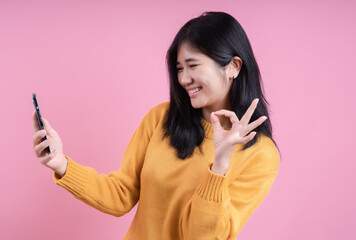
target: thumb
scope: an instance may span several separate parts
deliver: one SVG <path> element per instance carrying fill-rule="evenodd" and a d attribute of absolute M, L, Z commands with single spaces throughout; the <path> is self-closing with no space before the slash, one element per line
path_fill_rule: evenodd
<path fill-rule="evenodd" d="M 52 130 L 52 128 L 50 124 L 47 120 L 48 119 L 46 119 L 42 117 L 45 129 L 45 130 L 49 131 L 47 130 Z"/>
<path fill-rule="evenodd" d="M 213 128 L 214 131 L 222 129 L 222 126 L 221 126 L 219 118 L 216 116 L 214 112 L 212 112 L 210 116 L 211 121 Z"/>

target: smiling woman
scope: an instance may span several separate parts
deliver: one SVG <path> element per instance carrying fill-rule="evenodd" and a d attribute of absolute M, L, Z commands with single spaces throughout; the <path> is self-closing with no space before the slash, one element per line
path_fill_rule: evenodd
<path fill-rule="evenodd" d="M 228 97 L 233 78 L 227 78 L 227 76 L 232 74 L 236 77 L 241 68 L 242 62 L 240 58 L 236 57 L 229 66 L 222 69 L 216 64 L 214 60 L 190 47 L 190 46 L 183 42 L 178 48 L 177 65 L 177 71 L 178 81 L 182 87 L 186 89 L 190 97 L 191 105 L 195 108 L 202 108 L 202 113 L 205 120 L 210 122 L 210 114 L 215 111 L 221 109 L 231 109 L 230 103 Z M 179 67 L 182 65 L 187 65 L 185 68 Z"/>
<path fill-rule="evenodd" d="M 53 178 L 56 184 L 66 189 L 78 199 L 102 212 L 116 216 L 121 216 L 127 213 L 138 203 L 137 211 L 124 240 L 147 239 L 195 239 L 234 239 L 251 215 L 267 195 L 279 171 L 279 153 L 272 137 L 271 123 L 268 118 L 267 103 L 262 93 L 259 70 L 246 35 L 239 23 L 231 15 L 221 12 L 207 12 L 189 21 L 180 29 L 167 53 L 167 60 L 170 82 L 170 101 L 159 104 L 151 109 L 145 116 L 131 138 L 122 159 L 120 169 L 106 174 L 100 174 L 92 168 L 80 165 L 63 152 L 62 142 L 58 134 L 51 126 L 48 121 L 44 119 L 45 130 L 40 130 L 34 113 L 33 124 L 35 133 L 33 140 L 34 150 L 41 163 L 54 171 Z M 52 151 L 49 155 L 43 150 L 49 146 Z M 48 140 L 39 142 L 46 134 Z"/>
<path fill-rule="evenodd" d="M 256 61 L 247 35 L 237 20 L 229 14 L 221 12 L 206 12 L 199 17 L 190 20 L 179 30 L 166 55 L 170 81 L 170 108 L 166 125 L 167 131 L 165 136 L 171 136 L 171 144 L 177 148 L 178 155 L 183 158 L 191 155 L 195 147 L 200 145 L 204 137 L 204 128 L 201 122 L 201 116 L 207 122 L 211 123 L 210 118 L 211 113 L 220 109 L 232 110 L 240 120 L 243 115 L 256 97 L 261 100 L 251 118 L 252 122 L 264 115 L 268 119 L 255 129 L 256 135 L 252 140 L 245 144 L 244 149 L 249 148 L 257 142 L 261 135 L 267 135 L 278 148 L 272 136 L 272 128 L 267 107 L 268 103 L 263 94 L 262 84 L 259 68 Z M 232 126 L 230 122 L 226 117 L 220 117 L 222 125 L 228 128 Z M 195 92 L 197 87 L 201 88 L 200 92 Z M 192 124 L 197 127 L 192 128 Z"/>

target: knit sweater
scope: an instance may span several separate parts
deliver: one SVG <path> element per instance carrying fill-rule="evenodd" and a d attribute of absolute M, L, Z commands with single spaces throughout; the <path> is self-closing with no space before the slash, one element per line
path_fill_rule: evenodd
<path fill-rule="evenodd" d="M 164 102 L 154 107 L 146 114 L 131 138 L 125 151 L 119 169 L 106 174 L 99 174 L 91 167 L 82 166 L 66 155 L 68 162 L 66 173 L 61 177 L 54 172 L 53 177 L 56 184 L 66 189 L 78 199 L 102 212 L 116 216 L 121 216 L 128 212 L 138 203 L 137 211 L 129 228 L 123 239 L 128 240 L 178 240 L 183 239 L 188 240 L 235 239 L 243 226 L 251 215 L 267 195 L 277 175 L 279 168 L 279 153 L 272 140 L 263 134 L 254 145 L 243 151 L 239 151 L 244 145 L 237 144 L 231 157 L 229 169 L 225 175 L 216 174 L 210 170 L 214 160 L 213 126 L 202 118 L 200 118 L 206 134 L 201 146 L 202 152 L 196 147 L 192 156 L 184 160 L 176 158 L 176 149 L 170 145 L 169 138 L 162 139 L 164 132 L 163 124 L 169 107 L 169 102 Z"/>

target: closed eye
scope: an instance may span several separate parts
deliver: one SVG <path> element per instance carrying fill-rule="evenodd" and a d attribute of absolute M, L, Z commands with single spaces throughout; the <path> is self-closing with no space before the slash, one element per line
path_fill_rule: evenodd
<path fill-rule="evenodd" d="M 194 67 L 199 66 L 197 65 L 190 65 L 189 67 L 193 68 Z M 177 68 L 177 72 L 178 71 L 182 70 L 182 68 Z"/>
<path fill-rule="evenodd" d="M 193 68 L 199 65 L 196 64 L 191 65 L 188 67 Z M 184 69 L 182 68 L 177 68 L 177 72 L 181 71 L 182 70 Z"/>

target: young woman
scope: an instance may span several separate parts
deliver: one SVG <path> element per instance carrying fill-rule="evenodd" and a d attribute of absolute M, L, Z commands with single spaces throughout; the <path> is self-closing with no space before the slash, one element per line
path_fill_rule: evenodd
<path fill-rule="evenodd" d="M 139 200 L 136 214 L 124 239 L 187 239 L 192 240 L 205 239 L 235 239 L 243 226 L 268 193 L 278 173 L 280 159 L 276 144 L 272 138 L 272 128 L 268 115 L 267 102 L 262 94 L 260 73 L 248 39 L 243 29 L 234 17 L 222 12 L 205 12 L 200 16 L 189 21 L 179 30 L 167 53 L 167 60 L 170 82 L 170 101 L 158 104 L 147 113 L 134 133 L 126 149 L 119 170 L 100 175 L 92 168 L 82 166 L 63 153 L 63 145 L 57 132 L 53 129 L 48 121 L 44 118 L 45 130 L 39 130 L 34 111 L 33 118 L 34 133 L 33 142 L 34 150 L 40 162 L 54 171 L 53 177 L 56 184 L 66 189 L 78 199 L 103 212 L 116 216 L 121 216 L 130 211 Z M 52 153 L 48 155 L 44 150 L 49 145 Z M 40 139 L 46 135 L 48 139 L 40 143 Z"/>

